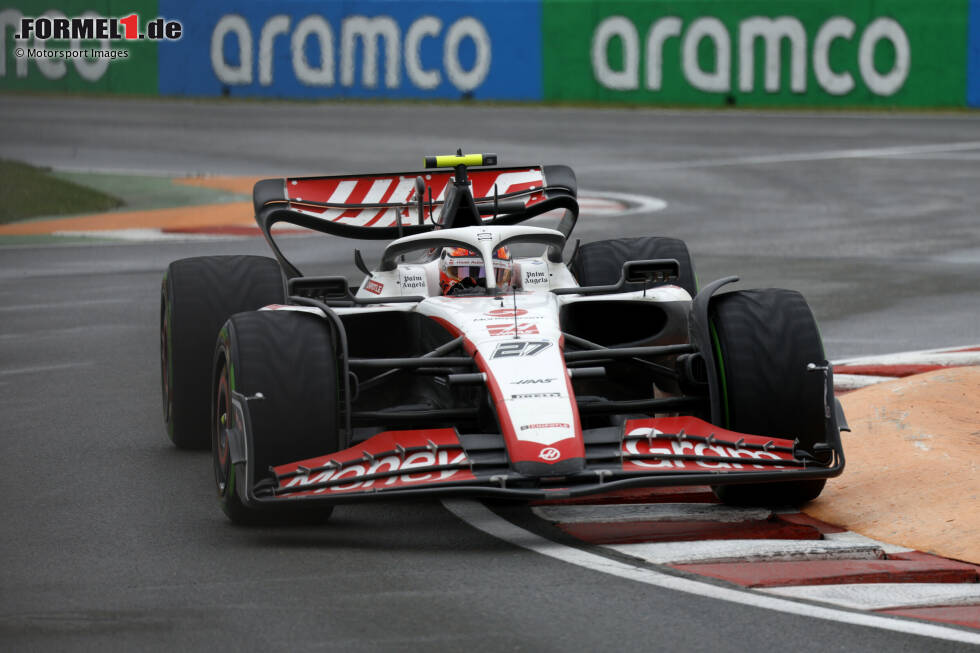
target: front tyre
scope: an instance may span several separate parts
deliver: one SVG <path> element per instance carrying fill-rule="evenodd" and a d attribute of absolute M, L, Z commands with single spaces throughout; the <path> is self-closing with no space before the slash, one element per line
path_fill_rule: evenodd
<path fill-rule="evenodd" d="M 799 440 L 798 448 L 815 455 L 814 445 L 826 441 L 824 375 L 807 371 L 807 364 L 825 361 L 822 342 L 816 322 L 805 299 L 799 292 L 780 289 L 762 289 L 731 292 L 713 298 L 709 312 L 722 395 L 723 423 L 719 425 L 743 433 Z M 721 502 L 733 505 L 798 505 L 814 499 L 821 493 L 826 481 L 822 479 L 768 483 L 723 485 L 712 487 Z"/>
<path fill-rule="evenodd" d="M 212 256 L 181 259 L 170 264 L 162 280 L 160 320 L 161 383 L 165 426 L 171 441 L 180 449 L 205 449 L 210 445 L 209 425 L 211 366 L 215 340 L 222 325 L 232 314 L 283 302 L 285 297 L 283 277 L 278 263 L 269 257 L 244 256 Z"/>
<path fill-rule="evenodd" d="M 672 283 L 683 288 L 693 297 L 697 291 L 697 283 L 693 264 L 687 247 L 684 241 L 674 238 L 649 236 L 601 240 L 582 245 L 575 254 L 571 267 L 574 275 L 581 286 L 611 285 L 617 283 L 621 277 L 623 264 L 629 261 L 657 259 L 676 259 L 679 264 L 679 278 Z M 642 290 L 644 285 L 640 283 L 627 283 L 621 292 Z"/>
<path fill-rule="evenodd" d="M 328 326 L 318 317 L 294 311 L 258 311 L 232 315 L 220 332 L 214 358 L 213 398 L 211 418 L 212 457 L 219 498 L 223 511 L 236 524 L 321 523 L 329 517 L 333 507 L 288 502 L 263 508 L 250 507 L 241 500 L 240 492 L 248 492 L 246 483 L 255 484 L 271 478 L 270 467 L 332 453 L 339 449 L 338 414 L 338 377 L 335 352 Z M 233 462 L 232 430 L 245 433 L 241 420 L 247 410 L 250 430 L 242 461 Z M 241 412 L 234 404 L 237 397 Z"/>

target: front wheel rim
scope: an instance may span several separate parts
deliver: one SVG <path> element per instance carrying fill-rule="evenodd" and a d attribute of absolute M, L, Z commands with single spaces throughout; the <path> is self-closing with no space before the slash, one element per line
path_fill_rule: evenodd
<path fill-rule="evenodd" d="M 229 480 L 232 476 L 231 470 L 230 451 L 228 432 L 231 426 L 229 392 L 226 368 L 222 369 L 215 399 L 215 406 L 212 447 L 215 476 L 219 496 L 225 496 L 229 488 Z"/>

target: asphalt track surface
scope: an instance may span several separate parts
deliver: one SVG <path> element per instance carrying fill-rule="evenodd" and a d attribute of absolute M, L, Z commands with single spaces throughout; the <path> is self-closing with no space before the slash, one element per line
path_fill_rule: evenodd
<path fill-rule="evenodd" d="M 436 502 L 390 503 L 338 507 L 328 525 L 319 528 L 243 529 L 227 524 L 214 502 L 209 455 L 175 451 L 161 425 L 157 329 L 160 273 L 173 258 L 210 253 L 265 253 L 261 240 L 231 241 L 4 248 L 0 250 L 0 389 L 3 393 L 0 492 L 0 646 L 8 650 L 205 650 L 217 643 L 242 649 L 548 651 L 618 649 L 738 650 L 963 650 L 962 644 L 780 613 L 688 595 L 577 567 L 513 546 L 469 527 Z M 587 241 L 611 235 L 666 234 L 687 239 L 702 282 L 735 272 L 747 287 L 772 285 L 799 289 L 810 299 L 832 358 L 980 342 L 980 227 L 975 190 L 980 164 L 980 121 L 971 116 L 708 113 L 374 105 L 115 101 L 0 97 L 0 156 L 68 168 L 236 174 L 293 174 L 414 168 L 421 155 L 456 150 L 499 152 L 502 162 L 567 163 L 576 169 L 582 188 L 653 195 L 669 202 L 664 212 L 581 224 L 575 235 Z M 351 272 L 349 242 L 290 242 L 290 252 L 312 272 Z"/>

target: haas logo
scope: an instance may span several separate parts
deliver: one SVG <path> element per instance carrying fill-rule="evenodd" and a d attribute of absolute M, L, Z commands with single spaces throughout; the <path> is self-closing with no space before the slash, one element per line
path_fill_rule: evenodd
<path fill-rule="evenodd" d="M 486 315 L 497 317 L 512 317 L 525 315 L 528 311 L 524 309 L 514 308 L 501 308 L 488 311 Z"/>
<path fill-rule="evenodd" d="M 561 453 L 557 448 L 553 447 L 547 447 L 542 449 L 539 453 L 539 457 L 544 460 L 549 462 L 556 460 L 561 457 Z"/>

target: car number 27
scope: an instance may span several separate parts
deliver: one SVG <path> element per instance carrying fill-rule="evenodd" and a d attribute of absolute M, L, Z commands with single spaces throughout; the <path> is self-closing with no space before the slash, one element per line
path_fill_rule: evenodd
<path fill-rule="evenodd" d="M 549 341 L 510 341 L 498 343 L 494 352 L 490 358 L 495 358 L 529 356 L 533 356 L 549 348 L 553 344 Z"/>

